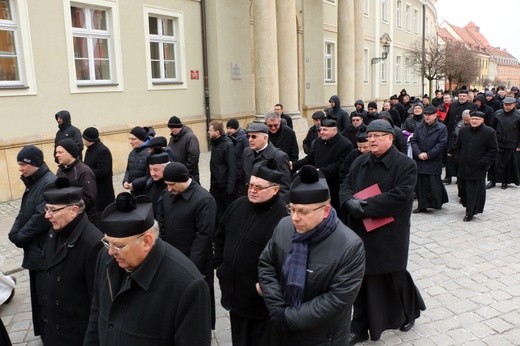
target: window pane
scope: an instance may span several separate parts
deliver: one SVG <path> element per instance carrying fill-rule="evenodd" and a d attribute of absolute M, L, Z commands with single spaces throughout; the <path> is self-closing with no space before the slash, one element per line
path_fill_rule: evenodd
<path fill-rule="evenodd" d="M 157 60 L 155 59 L 160 59 L 159 48 L 159 43 L 155 42 L 150 42 L 150 53 L 151 59 Z"/>
<path fill-rule="evenodd" d="M 15 43 L 14 38 L 14 32 L 12 31 L 0 30 L 0 55 L 15 55 L 16 53 Z"/>
<path fill-rule="evenodd" d="M 75 60 L 76 72 L 76 76 L 77 80 L 89 80 L 90 76 L 88 60 L 84 59 L 77 59 Z"/>
<path fill-rule="evenodd" d="M 0 20 L 12 20 L 10 7 L 9 0 L 0 0 Z"/>
<path fill-rule="evenodd" d="M 105 30 L 107 29 L 106 18 L 106 11 L 102 10 L 92 10 L 92 24 L 91 24 L 93 29 L 101 30 Z"/>
<path fill-rule="evenodd" d="M 110 67 L 109 60 L 95 60 L 95 79 L 98 80 L 109 80 L 110 78 Z"/>
<path fill-rule="evenodd" d="M 158 33 L 158 18 L 156 17 L 149 17 L 149 33 L 152 34 L 157 35 Z"/>
<path fill-rule="evenodd" d="M 75 58 L 88 58 L 87 38 L 81 37 L 75 37 L 73 38 L 74 48 L 74 52 Z"/>
<path fill-rule="evenodd" d="M 176 78 L 175 67 L 175 62 L 171 61 L 169 61 L 164 63 L 165 74 L 165 78 Z"/>
<path fill-rule="evenodd" d="M 173 29 L 173 20 L 171 19 L 162 18 L 162 27 L 163 35 L 168 36 L 174 36 Z"/>
<path fill-rule="evenodd" d="M 84 9 L 76 7 L 71 7 L 71 15 L 72 27 L 79 28 L 85 28 L 85 16 Z"/>
<path fill-rule="evenodd" d="M 0 81 L 11 81 L 20 80 L 20 78 L 17 63 L 17 58 L 15 57 L 0 57 Z"/>
<path fill-rule="evenodd" d="M 175 58 L 174 53 L 174 45 L 172 44 L 168 44 L 164 43 L 163 46 L 164 59 L 167 60 L 171 60 Z"/>
<path fill-rule="evenodd" d="M 152 77 L 153 78 L 161 78 L 160 67 L 160 61 L 151 61 Z"/>
<path fill-rule="evenodd" d="M 102 58 L 107 59 L 109 58 L 108 51 L 108 40 L 106 39 L 95 39 L 93 40 L 94 46 L 94 58 Z"/>

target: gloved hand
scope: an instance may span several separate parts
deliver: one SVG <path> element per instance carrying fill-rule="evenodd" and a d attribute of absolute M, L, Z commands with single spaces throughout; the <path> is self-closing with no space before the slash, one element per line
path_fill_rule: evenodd
<path fill-rule="evenodd" d="M 364 218 L 365 214 L 363 207 L 364 205 L 368 205 L 366 201 L 353 198 L 345 202 L 345 205 L 348 212 L 352 217 L 357 218 L 359 219 Z"/>

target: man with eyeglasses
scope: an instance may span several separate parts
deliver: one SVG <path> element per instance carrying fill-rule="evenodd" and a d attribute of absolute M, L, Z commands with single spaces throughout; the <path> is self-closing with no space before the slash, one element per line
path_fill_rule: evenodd
<path fill-rule="evenodd" d="M 244 346 L 267 345 L 265 338 L 269 316 L 262 297 L 257 291 L 256 286 L 258 282 L 258 259 L 262 251 L 269 240 L 279 220 L 288 215 L 285 206 L 281 201 L 278 194 L 283 175 L 276 170 L 276 162 L 272 159 L 255 165 L 249 184 L 248 195 L 240 198 L 231 204 L 223 216 L 215 236 L 215 253 L 213 262 L 222 292 L 221 304 L 230 314 L 232 342 L 234 346 Z"/>
<path fill-rule="evenodd" d="M 49 169 L 44 160 L 43 152 L 34 145 L 29 145 L 22 148 L 17 155 L 17 160 L 20 177 L 26 188 L 23 194 L 19 211 L 9 233 L 9 240 L 19 248 L 23 248 L 24 252 L 22 266 L 29 271 L 29 279 L 32 317 L 34 334 L 38 336 L 42 333 L 41 307 L 43 303 L 43 290 L 45 262 L 44 250 L 48 232 L 51 226 L 49 221 L 45 217 L 43 192 L 46 186 L 54 182 L 56 177 Z"/>
<path fill-rule="evenodd" d="M 81 345 L 85 335 L 89 318 L 94 278 L 94 270 L 97 257 L 102 245 L 99 241 L 102 234 L 89 220 L 84 210 L 83 189 L 81 184 L 63 177 L 57 179 L 53 184 L 49 184 L 43 194 L 45 202 L 45 218 L 53 225 L 48 235 L 45 252 L 46 258 L 45 281 L 45 290 L 42 313 L 44 324 L 42 339 L 45 345 Z"/>
<path fill-rule="evenodd" d="M 269 142 L 269 132 L 268 128 L 265 124 L 257 123 L 252 123 L 246 130 L 249 142 L 249 147 L 244 149 L 242 158 L 245 182 L 249 182 L 252 174 L 252 170 L 255 164 L 266 161 L 271 158 L 275 159 L 277 163 L 277 170 L 283 174 L 283 178 L 280 184 L 280 198 L 287 202 L 289 190 L 291 173 L 290 172 L 290 164 L 288 155 L 280 149 L 276 148 L 273 144 Z M 244 195 L 248 193 L 245 186 L 244 188 Z"/>
<path fill-rule="evenodd" d="M 212 318 L 212 325 L 214 329 L 215 317 L 214 279 L 213 262 L 213 253 L 212 244 L 215 230 L 217 210 L 216 203 L 212 195 L 190 177 L 187 167 L 178 162 L 171 162 L 164 168 L 163 177 L 168 193 L 165 193 L 163 200 L 163 219 L 159 221 L 162 239 L 179 250 L 195 264 L 207 283 L 211 294 Z"/>
<path fill-rule="evenodd" d="M 189 346 L 196 345 L 209 346 L 211 342 L 211 319 L 208 287 L 195 265 L 177 249 L 160 239 L 158 223 L 154 220 L 152 204 L 147 196 L 134 196 L 128 193 L 120 193 L 115 202 L 107 207 L 102 216 L 101 227 L 105 234 L 100 243 L 107 249 L 101 251 L 96 266 L 96 279 L 94 284 L 92 304 L 88 328 L 83 345 L 102 346 L 152 345 L 159 346 L 174 345 Z"/>
<path fill-rule="evenodd" d="M 361 285 L 365 266 L 365 260 L 363 244 L 359 237 L 339 220 L 335 210 L 330 203 L 330 193 L 325 179 L 315 167 L 308 165 L 301 168 L 291 187 L 289 210 L 291 215 L 280 220 L 259 259 L 259 271 L 260 289 L 264 296 L 265 303 L 269 311 L 271 327 L 269 345 L 347 345 L 352 306 Z"/>
<path fill-rule="evenodd" d="M 340 188 L 340 205 L 349 213 L 348 224 L 364 242 L 366 254 L 366 271 L 360 291 L 355 303 L 349 345 L 368 340 L 369 335 L 372 340 L 378 340 L 384 330 L 398 328 L 402 331 L 409 331 L 425 306 L 421 296 L 406 269 L 407 265 L 410 231 L 410 219 L 413 201 L 413 194 L 417 178 L 417 168 L 413 160 L 397 150 L 393 144 L 393 128 L 387 120 L 377 119 L 367 126 L 367 136 L 370 147 L 370 153 L 359 157 L 354 161 L 346 178 Z M 394 220 L 371 230 L 366 229 L 362 220 L 366 218 L 385 218 L 390 216 Z M 358 199 L 354 195 L 374 185 L 377 184 L 381 192 L 365 199 Z"/>
<path fill-rule="evenodd" d="M 267 125 L 269 132 L 269 140 L 275 147 L 280 149 L 285 152 L 288 156 L 290 161 L 293 163 L 297 161 L 299 157 L 299 150 L 295 132 L 288 126 L 283 124 L 279 114 L 275 112 L 270 112 L 265 115 L 265 124 Z"/>

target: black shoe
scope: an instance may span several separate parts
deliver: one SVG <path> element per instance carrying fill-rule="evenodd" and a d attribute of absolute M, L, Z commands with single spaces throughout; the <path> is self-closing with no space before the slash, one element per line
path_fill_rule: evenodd
<path fill-rule="evenodd" d="M 496 185 L 497 184 L 493 182 L 489 182 L 486 186 L 486 189 L 490 189 L 495 187 Z"/>
<path fill-rule="evenodd" d="M 423 213 L 427 212 L 427 208 L 415 208 L 417 209 L 413 210 L 414 215 L 415 214 L 419 213 Z"/>
<path fill-rule="evenodd" d="M 443 183 L 447 185 L 450 185 L 452 182 L 452 178 L 450 177 L 446 177 L 446 178 L 442 180 L 442 184 Z"/>
<path fill-rule="evenodd" d="M 412 329 L 413 325 L 414 327 L 415 320 L 411 320 L 413 321 L 405 321 L 405 322 L 400 328 L 401 331 L 406 332 L 407 332 Z"/>
<path fill-rule="evenodd" d="M 501 188 L 502 189 L 504 190 L 508 188 L 508 184 L 504 183 L 502 183 Z"/>
<path fill-rule="evenodd" d="M 463 219 L 464 222 L 468 222 L 473 220 L 473 215 L 465 215 L 465 217 Z"/>
<path fill-rule="evenodd" d="M 368 334 L 361 335 L 355 334 L 357 333 L 350 332 L 349 335 L 349 346 L 352 346 L 356 344 L 356 343 L 360 343 L 368 340 Z"/>

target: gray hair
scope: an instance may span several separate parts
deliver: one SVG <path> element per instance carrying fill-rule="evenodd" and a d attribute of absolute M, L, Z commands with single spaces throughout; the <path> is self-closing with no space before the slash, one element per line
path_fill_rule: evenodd
<path fill-rule="evenodd" d="M 271 120 L 274 119 L 279 120 L 281 119 L 280 115 L 274 112 L 269 112 L 265 114 L 265 121 Z"/>

